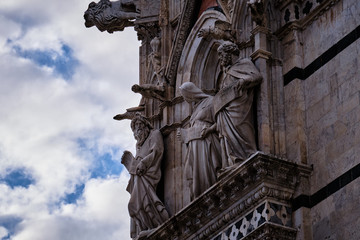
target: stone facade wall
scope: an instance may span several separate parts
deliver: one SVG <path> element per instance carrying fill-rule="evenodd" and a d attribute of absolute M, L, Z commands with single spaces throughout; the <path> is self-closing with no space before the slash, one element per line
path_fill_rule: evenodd
<path fill-rule="evenodd" d="M 360 193 L 358 189 L 359 179 L 354 178 L 351 174 L 356 175 L 354 170 L 360 162 L 359 156 L 360 152 L 360 72 L 359 68 L 360 40 L 358 39 L 351 43 L 341 40 L 360 27 L 360 1 L 343 0 L 337 3 L 321 15 L 301 32 L 296 32 L 297 38 L 291 37 L 298 40 L 287 51 L 286 47 L 283 55 L 293 56 L 284 59 L 284 72 L 288 72 L 292 67 L 297 66 L 304 69 L 316 61 L 322 65 L 305 79 L 295 79 L 285 86 L 287 149 L 287 158 L 313 166 L 313 172 L 310 179 L 309 195 L 311 204 L 309 209 L 303 209 L 294 214 L 298 218 L 309 217 L 308 222 L 302 220 L 298 227 L 304 231 L 312 231 L 312 235 L 300 231 L 297 239 L 358 239 L 360 235 L 358 228 L 359 224 L 360 209 L 356 207 L 359 203 Z M 321 55 L 322 61 L 317 61 Z M 291 51 L 295 51 L 295 54 L 291 55 Z M 296 48 L 301 48 L 297 52 Z"/>
<path fill-rule="evenodd" d="M 360 233 L 360 217 L 359 219 L 360 212 L 359 208 L 360 190 L 359 186 L 360 182 L 359 178 L 352 182 L 340 190 L 336 192 L 317 205 L 311 208 L 311 222 L 313 231 L 312 235 L 312 239 L 316 240 L 325 239 L 333 240 L 344 239 L 354 240 L 359 239 Z"/>

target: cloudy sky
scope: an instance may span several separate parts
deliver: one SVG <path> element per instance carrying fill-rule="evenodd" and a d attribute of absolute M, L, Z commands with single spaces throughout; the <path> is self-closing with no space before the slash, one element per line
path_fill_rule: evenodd
<path fill-rule="evenodd" d="M 125 112 L 127 108 L 137 106 L 141 97 L 131 92 L 130 86 L 138 82 L 138 48 L 140 44 L 133 29 L 128 29 L 123 32 L 111 34 L 99 31 L 95 28 L 86 29 L 84 25 L 83 14 L 91 0 L 0 0 L 0 240 L 10 239 L 15 240 L 98 240 L 129 239 L 129 219 L 127 211 L 128 194 L 125 190 L 128 179 L 128 175 L 120 163 L 122 152 L 127 149 L 134 153 L 135 143 L 127 120 L 119 122 L 112 119 L 114 115 Z"/>

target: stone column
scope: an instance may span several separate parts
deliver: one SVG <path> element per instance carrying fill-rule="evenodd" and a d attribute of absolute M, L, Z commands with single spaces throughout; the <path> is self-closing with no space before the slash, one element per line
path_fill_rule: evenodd
<path fill-rule="evenodd" d="M 258 135 L 258 139 L 259 149 L 264 152 L 272 153 L 273 145 L 272 141 L 270 108 L 271 102 L 270 88 L 271 84 L 270 85 L 271 78 L 269 74 L 270 72 L 268 60 L 271 56 L 271 52 L 267 51 L 267 34 L 269 34 L 269 30 L 264 27 L 258 26 L 253 29 L 252 34 L 254 38 L 255 42 L 254 51 L 251 56 L 252 59 L 263 77 L 263 81 L 260 87 L 259 95 L 257 97 L 257 107 L 256 105 L 257 113 Z"/>

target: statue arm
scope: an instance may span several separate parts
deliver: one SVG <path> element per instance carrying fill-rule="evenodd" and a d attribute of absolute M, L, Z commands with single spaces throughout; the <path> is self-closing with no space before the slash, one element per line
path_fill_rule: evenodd
<path fill-rule="evenodd" d="M 234 77 L 239 79 L 238 84 L 238 88 L 241 89 L 246 89 L 251 88 L 261 83 L 262 79 L 262 77 L 260 73 L 256 67 L 250 59 L 240 59 L 240 60 L 236 62 L 232 68 L 230 69 L 229 74 L 233 76 Z"/>
<path fill-rule="evenodd" d="M 164 149 L 162 136 L 160 132 L 156 130 L 153 133 L 150 140 L 151 141 L 149 149 L 149 154 L 139 159 L 139 163 L 137 167 L 137 174 L 140 175 L 144 174 L 147 170 L 153 166 L 157 165 L 158 161 L 161 161 Z"/>
<path fill-rule="evenodd" d="M 217 126 L 215 122 L 212 126 L 208 127 L 204 127 L 201 132 L 201 137 L 204 138 L 208 136 L 210 134 L 216 132 Z"/>

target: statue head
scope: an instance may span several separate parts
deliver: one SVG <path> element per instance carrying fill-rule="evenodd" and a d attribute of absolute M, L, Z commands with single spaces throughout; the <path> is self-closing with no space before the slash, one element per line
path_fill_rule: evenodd
<path fill-rule="evenodd" d="M 197 102 L 204 98 L 208 97 L 209 95 L 206 94 L 192 82 L 185 82 L 180 86 L 180 90 L 181 94 L 186 102 L 190 103 L 195 102 Z"/>
<path fill-rule="evenodd" d="M 137 146 L 141 146 L 147 138 L 149 135 L 152 128 L 153 128 L 150 122 L 144 117 L 137 113 L 135 117 L 132 119 L 131 124 L 131 128 L 133 132 L 134 136 L 134 137 L 137 141 Z"/>
<path fill-rule="evenodd" d="M 237 45 L 236 44 L 229 41 L 226 41 L 220 45 L 217 50 L 220 62 L 220 64 L 222 67 L 226 67 L 232 65 L 232 59 L 234 55 L 237 56 L 239 55 L 239 49 Z"/>

